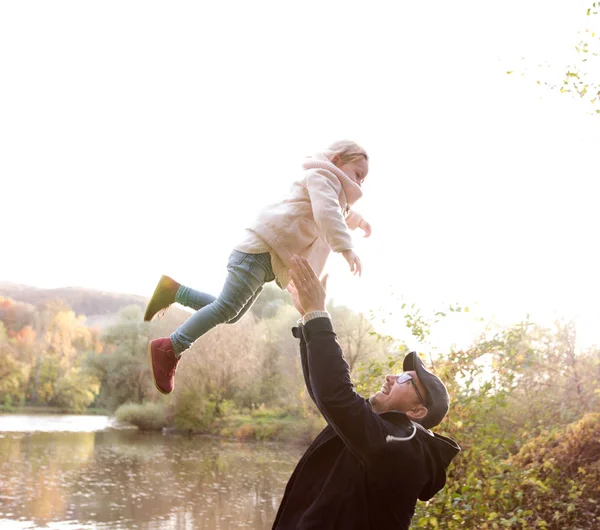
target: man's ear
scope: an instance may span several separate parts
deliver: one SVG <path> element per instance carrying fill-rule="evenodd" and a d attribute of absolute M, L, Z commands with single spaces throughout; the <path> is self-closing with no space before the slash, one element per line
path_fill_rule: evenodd
<path fill-rule="evenodd" d="M 405 413 L 408 418 L 412 420 L 416 420 L 424 418 L 426 416 L 428 411 L 427 408 L 420 404 L 414 407 Z"/>

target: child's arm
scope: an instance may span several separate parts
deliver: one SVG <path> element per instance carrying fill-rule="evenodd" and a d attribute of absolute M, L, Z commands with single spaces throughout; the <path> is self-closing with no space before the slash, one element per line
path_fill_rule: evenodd
<path fill-rule="evenodd" d="M 313 214 L 316 224 L 323 235 L 329 246 L 335 252 L 340 253 L 353 247 L 352 243 L 352 239 L 343 215 L 339 200 L 339 181 L 336 186 L 337 180 L 335 176 L 328 177 L 325 173 L 325 171 L 310 171 L 306 178 L 307 190 L 309 194 Z"/>
<path fill-rule="evenodd" d="M 361 228 L 365 233 L 364 237 L 369 237 L 372 231 L 371 226 L 359 213 L 353 210 L 349 210 L 345 218 L 346 223 L 351 230 L 355 230 L 357 228 Z"/>
<path fill-rule="evenodd" d="M 362 272 L 362 265 L 359 258 L 352 249 L 352 241 L 349 228 L 343 215 L 339 200 L 338 182 L 335 176 L 330 177 L 318 171 L 313 171 L 306 177 L 307 187 L 311 203 L 314 219 L 330 247 L 334 252 L 341 253 L 350 266 L 350 271 L 360 276 Z"/>

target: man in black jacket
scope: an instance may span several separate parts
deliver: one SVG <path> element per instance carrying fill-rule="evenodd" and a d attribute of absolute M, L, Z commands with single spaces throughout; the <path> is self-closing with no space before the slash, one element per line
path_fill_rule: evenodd
<path fill-rule="evenodd" d="M 295 288 L 291 289 L 294 304 L 302 316 L 302 323 L 292 331 L 299 340 L 303 372 L 308 392 L 328 424 L 303 455 L 287 484 L 273 527 L 277 530 L 307 529 L 380 530 L 384 528 L 409 529 L 417 499 L 428 500 L 445 485 L 448 464 L 460 450 L 455 442 L 428 430 L 441 422 L 448 409 L 448 393 L 440 379 L 427 370 L 415 352 L 409 353 L 404 360 L 404 374 L 388 375 L 380 391 L 366 400 L 354 391 L 349 372 L 330 320 L 325 310 L 326 278 L 320 282 L 306 259 L 294 257 L 291 274 Z"/>

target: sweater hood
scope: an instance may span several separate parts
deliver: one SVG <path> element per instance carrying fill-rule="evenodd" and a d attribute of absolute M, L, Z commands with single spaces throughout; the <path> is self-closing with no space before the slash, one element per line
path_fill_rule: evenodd
<path fill-rule="evenodd" d="M 443 488 L 446 482 L 446 473 L 448 466 L 461 449 L 456 442 L 451 439 L 435 433 L 412 421 L 404 413 L 393 411 L 381 414 L 382 418 L 403 429 L 403 433 L 399 436 L 388 436 L 388 443 L 406 443 L 415 438 L 420 441 L 423 448 L 423 454 L 430 472 L 430 479 L 423 487 L 417 497 L 422 501 L 427 501 Z"/>
<path fill-rule="evenodd" d="M 303 168 L 307 170 L 310 169 L 324 169 L 334 174 L 339 180 L 349 206 L 353 205 L 356 201 L 362 197 L 362 191 L 359 185 L 355 182 L 339 168 L 331 162 L 329 158 L 323 153 L 316 153 L 303 163 Z"/>
<path fill-rule="evenodd" d="M 428 464 L 431 470 L 431 479 L 423 488 L 419 494 L 420 501 L 426 501 L 430 499 L 439 491 L 443 488 L 446 482 L 446 470 L 453 459 L 461 450 L 457 443 L 449 438 L 428 431 L 427 436 L 432 437 L 427 442 Z"/>

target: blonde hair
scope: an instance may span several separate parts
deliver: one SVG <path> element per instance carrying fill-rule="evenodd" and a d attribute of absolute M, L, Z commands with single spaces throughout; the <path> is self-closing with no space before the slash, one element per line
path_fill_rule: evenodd
<path fill-rule="evenodd" d="M 366 150 L 353 141 L 347 140 L 343 140 L 332 143 L 324 153 L 330 158 L 335 155 L 339 156 L 340 160 L 345 163 L 352 162 L 361 158 L 362 157 L 368 161 L 369 159 Z"/>

